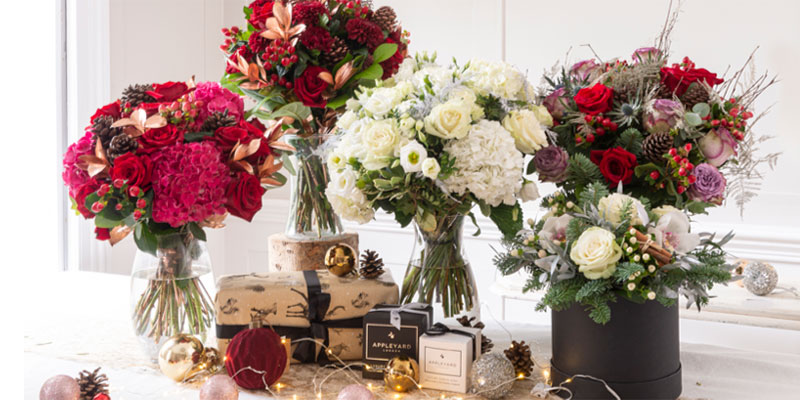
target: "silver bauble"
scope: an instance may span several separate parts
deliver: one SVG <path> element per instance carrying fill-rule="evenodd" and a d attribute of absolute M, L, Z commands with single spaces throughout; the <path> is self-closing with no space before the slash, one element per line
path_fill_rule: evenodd
<path fill-rule="evenodd" d="M 513 364 L 503 355 L 496 353 L 489 353 L 481 356 L 474 362 L 470 375 L 472 392 L 491 400 L 500 399 L 507 395 L 512 388 L 515 377 L 515 372 Z"/>
<path fill-rule="evenodd" d="M 769 264 L 762 262 L 751 262 L 744 267 L 743 274 L 743 280 L 745 288 L 752 293 L 759 296 L 769 295 L 776 287 L 778 282 L 778 274 L 774 267 Z"/>

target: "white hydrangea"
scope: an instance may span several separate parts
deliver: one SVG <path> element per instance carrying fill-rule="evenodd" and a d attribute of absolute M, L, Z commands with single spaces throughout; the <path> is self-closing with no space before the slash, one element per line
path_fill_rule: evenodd
<path fill-rule="evenodd" d="M 514 137 L 496 121 L 483 120 L 471 126 L 469 133 L 462 139 L 450 141 L 445 145 L 444 149 L 450 156 L 455 158 L 455 172 L 443 182 L 449 191 L 461 195 L 468 191 L 492 206 L 497 206 L 501 204 L 513 205 L 517 201 L 515 196 L 520 190 L 522 185 L 523 165 L 523 155 L 516 149 Z"/>
<path fill-rule="evenodd" d="M 499 61 L 489 61 L 473 59 L 464 73 L 464 77 L 469 85 L 480 94 L 485 95 L 490 94 L 497 97 L 514 100 L 526 100 L 528 96 L 526 92 L 530 86 L 524 74 L 513 66 L 505 62 Z"/>

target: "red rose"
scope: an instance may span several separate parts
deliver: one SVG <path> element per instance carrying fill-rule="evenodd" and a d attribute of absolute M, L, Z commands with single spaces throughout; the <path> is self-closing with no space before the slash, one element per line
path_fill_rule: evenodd
<path fill-rule="evenodd" d="M 162 147 L 174 144 L 178 142 L 182 142 L 184 134 L 173 125 L 167 125 L 163 127 L 148 130 L 142 135 L 138 139 L 143 151 L 150 152 L 157 150 Z"/>
<path fill-rule="evenodd" d="M 692 83 L 703 81 L 712 87 L 723 82 L 723 80 L 718 78 L 716 74 L 712 73 L 705 69 L 701 68 L 696 69 L 691 67 L 682 69 L 676 65 L 672 67 L 661 67 L 661 83 L 677 96 L 681 97 Z"/>
<path fill-rule="evenodd" d="M 295 80 L 295 86 L 294 91 L 300 101 L 305 105 L 311 107 L 324 108 L 326 104 L 326 100 L 323 96 L 323 92 L 328 88 L 329 84 L 318 77 L 321 72 L 329 72 L 321 67 L 312 65 L 307 67 L 300 77 Z"/>
<path fill-rule="evenodd" d="M 635 155 L 625 150 L 621 147 L 617 147 L 605 150 L 594 150 L 590 152 L 590 160 L 598 166 L 602 174 L 611 187 L 616 187 L 620 181 L 624 184 L 629 184 L 632 178 L 637 163 Z"/>
<path fill-rule="evenodd" d="M 150 186 L 152 173 L 152 163 L 150 157 L 146 155 L 138 156 L 132 153 L 127 153 L 116 158 L 113 166 L 111 170 L 111 175 L 112 181 L 121 179 L 130 186 L 137 186 L 141 189 L 145 190 Z"/>
<path fill-rule="evenodd" d="M 599 83 L 590 88 L 584 88 L 578 91 L 574 98 L 579 110 L 584 113 L 591 115 L 594 115 L 605 112 L 611 109 L 613 94 L 613 90 L 605 85 Z"/>
<path fill-rule="evenodd" d="M 161 84 L 153 84 L 153 90 L 145 92 L 152 97 L 158 102 L 171 102 L 176 100 L 189 91 L 188 86 L 182 82 L 170 82 L 172 81 Z"/>
<path fill-rule="evenodd" d="M 103 241 L 111 239 L 110 238 L 110 229 L 106 228 L 104 228 L 96 227 L 95 229 L 96 239 L 99 240 Z"/>
<path fill-rule="evenodd" d="M 77 209 L 84 218 L 89 219 L 94 218 L 95 214 L 91 210 L 87 208 L 85 204 L 87 196 L 95 192 L 100 188 L 101 184 L 99 181 L 93 178 L 77 188 L 74 197 Z"/>
<path fill-rule="evenodd" d="M 262 208 L 262 197 L 266 190 L 262 187 L 258 178 L 245 172 L 239 172 L 229 184 L 226 193 L 227 201 L 225 205 L 228 212 L 235 216 L 239 217 L 248 221 L 252 221 L 254 214 Z"/>
<path fill-rule="evenodd" d="M 273 1 L 269 1 L 257 0 L 250 4 L 248 8 L 252 9 L 252 12 L 248 21 L 258 30 L 262 30 L 265 28 L 267 19 L 273 16 Z"/>
<path fill-rule="evenodd" d="M 119 100 L 104 106 L 96 111 L 94 115 L 93 115 L 90 120 L 92 124 L 95 119 L 101 116 L 109 116 L 116 120 L 121 117 L 121 109 Z"/>
<path fill-rule="evenodd" d="M 247 130 L 239 126 L 232 126 L 228 127 L 221 127 L 216 129 L 213 136 L 209 138 L 215 141 L 220 149 L 225 153 L 230 152 L 237 143 L 247 143 L 251 140 Z"/>

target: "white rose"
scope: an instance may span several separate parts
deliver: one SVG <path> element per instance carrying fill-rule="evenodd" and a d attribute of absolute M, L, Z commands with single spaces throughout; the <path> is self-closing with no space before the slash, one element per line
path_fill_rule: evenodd
<path fill-rule="evenodd" d="M 341 171 L 331 172 L 331 180 L 329 186 L 338 193 L 343 194 L 347 194 L 356 189 L 357 174 L 351 168 L 347 168 Z"/>
<path fill-rule="evenodd" d="M 591 280 L 603 278 L 608 278 L 616 271 L 616 264 L 622 255 L 622 250 L 615 240 L 615 236 L 611 232 L 599 227 L 590 227 L 584 231 L 573 245 L 570 253 L 570 257 L 575 263 L 579 265 L 579 271 L 584 274 L 586 278 Z"/>
<path fill-rule="evenodd" d="M 421 171 L 423 163 L 427 158 L 427 152 L 424 146 L 416 141 L 412 141 L 401 148 L 400 153 L 401 166 L 403 167 L 404 171 L 408 173 Z"/>
<path fill-rule="evenodd" d="M 361 140 L 366 152 L 366 160 L 364 160 L 364 165 L 367 169 L 374 170 L 382 168 L 388 165 L 390 156 L 392 155 L 400 137 L 399 131 L 394 120 L 381 120 L 373 122 L 366 127 L 362 133 Z"/>
<path fill-rule="evenodd" d="M 363 107 L 366 111 L 376 117 L 383 117 L 397 105 L 402 97 L 400 93 L 393 88 L 376 88 L 363 102 L 362 100 Z"/>
<path fill-rule="evenodd" d="M 553 119 L 551 115 L 548 111 L 546 107 L 541 105 L 535 105 L 531 107 L 531 108 L 537 120 L 543 125 L 547 127 L 553 127 Z"/>
<path fill-rule="evenodd" d="M 340 153 L 338 149 L 328 154 L 327 162 L 328 168 L 331 172 L 338 171 L 346 167 L 347 163 L 347 159 Z"/>
<path fill-rule="evenodd" d="M 533 111 L 525 109 L 526 110 L 512 111 L 503 119 L 503 126 L 511 133 L 514 138 L 517 149 L 523 153 L 528 154 L 532 154 L 544 147 L 548 146 L 547 137 L 538 119 Z"/>
<path fill-rule="evenodd" d="M 346 109 L 348 110 L 357 111 L 361 108 L 361 104 L 360 103 L 356 98 L 351 98 L 346 101 Z"/>
<path fill-rule="evenodd" d="M 673 206 L 669 205 L 664 205 L 659 207 L 658 207 L 651 210 L 654 214 L 660 218 L 661 217 L 671 212 L 678 212 L 682 211 Z"/>
<path fill-rule="evenodd" d="M 598 204 L 598 209 L 600 216 L 611 223 L 618 224 L 627 216 L 623 214 L 626 207 L 630 207 L 629 210 L 631 218 L 631 224 L 636 225 L 643 225 L 647 223 L 640 217 L 644 210 L 642 203 L 638 200 L 630 196 L 619 193 L 613 193 L 601 199 Z"/>
<path fill-rule="evenodd" d="M 441 168 L 438 162 L 435 158 L 428 158 L 423 161 L 422 166 L 422 172 L 424 176 L 429 178 L 433 180 L 437 179 L 440 172 Z"/>
<path fill-rule="evenodd" d="M 529 181 L 523 185 L 519 196 L 523 202 L 533 201 L 539 198 L 540 196 L 538 188 L 535 182 Z"/>
<path fill-rule="evenodd" d="M 425 131 L 429 134 L 446 139 L 458 139 L 462 138 L 468 134 L 470 129 L 471 119 L 471 107 L 462 101 L 454 100 L 436 106 L 432 109 L 430 114 L 425 118 Z"/>
<path fill-rule="evenodd" d="M 336 123 L 336 126 L 341 129 L 347 131 L 359 118 L 355 111 L 349 110 L 341 115 Z"/>

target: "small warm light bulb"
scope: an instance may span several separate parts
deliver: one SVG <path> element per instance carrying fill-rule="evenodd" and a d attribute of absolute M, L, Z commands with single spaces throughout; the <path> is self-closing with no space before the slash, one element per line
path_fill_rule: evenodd
<path fill-rule="evenodd" d="M 543 377 L 548 380 L 550 373 L 549 369 L 544 369 L 543 371 L 542 369 Z"/>
<path fill-rule="evenodd" d="M 567 378 L 565 381 L 565 383 L 570 383 L 572 382 L 572 378 Z"/>
<path fill-rule="evenodd" d="M 372 383 L 368 383 L 368 385 L 367 386 L 370 391 L 374 390 L 373 389 L 373 387 Z"/>
<path fill-rule="evenodd" d="M 317 394 L 317 398 L 320 399 L 322 398 L 322 393 L 320 392 L 318 393 Z"/>
<path fill-rule="evenodd" d="M 522 380 L 523 378 L 524 380 L 525 374 L 523 373 L 519 373 L 518 375 L 518 379 Z"/>
<path fill-rule="evenodd" d="M 298 399 L 296 394 L 292 396 L 292 398 L 293 400 L 297 400 Z"/>
<path fill-rule="evenodd" d="M 286 339 L 281 339 L 281 343 L 284 344 L 286 343 Z"/>
<path fill-rule="evenodd" d="M 397 385 L 396 388 L 397 391 L 399 391 L 403 390 L 403 387 L 399 385 Z"/>

